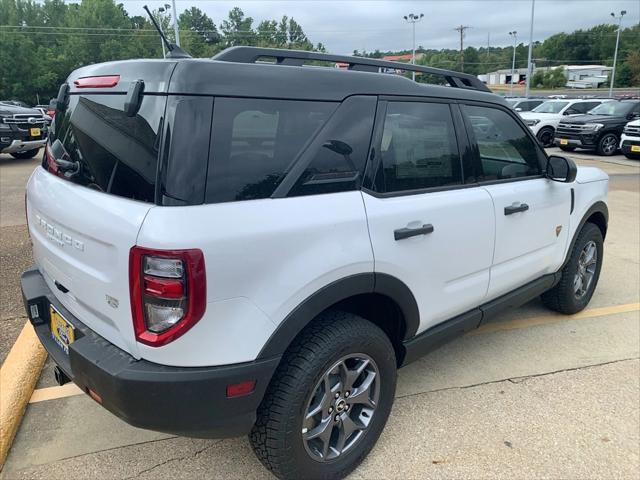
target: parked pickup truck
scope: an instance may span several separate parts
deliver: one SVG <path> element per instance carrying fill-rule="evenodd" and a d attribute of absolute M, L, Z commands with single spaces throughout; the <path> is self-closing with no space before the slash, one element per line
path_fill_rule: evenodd
<path fill-rule="evenodd" d="M 0 102 L 0 153 L 6 153 L 11 154 L 14 158 L 23 159 L 33 158 L 37 153 L 40 148 L 44 147 L 47 136 L 48 124 L 45 114 L 34 108 L 27 108 L 4 102 Z"/>

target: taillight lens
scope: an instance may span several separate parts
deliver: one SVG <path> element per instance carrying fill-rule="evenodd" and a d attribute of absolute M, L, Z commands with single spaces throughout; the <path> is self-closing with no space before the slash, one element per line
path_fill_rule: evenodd
<path fill-rule="evenodd" d="M 203 252 L 197 249 L 181 250 L 158 250 L 139 247 L 132 247 L 130 254 L 130 282 L 131 302 L 135 334 L 138 341 L 151 346 L 159 346 L 164 345 L 180 337 L 201 319 L 206 307 L 206 278 Z"/>
<path fill-rule="evenodd" d="M 54 156 L 51 151 L 51 147 L 48 141 L 45 146 L 45 150 L 44 154 L 46 159 L 47 171 L 56 175 L 60 174 L 59 173 L 58 166 L 55 160 Z"/>

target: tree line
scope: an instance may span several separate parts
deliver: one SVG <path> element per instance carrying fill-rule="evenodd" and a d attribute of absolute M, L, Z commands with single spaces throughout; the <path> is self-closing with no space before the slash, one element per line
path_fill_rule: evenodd
<path fill-rule="evenodd" d="M 112 0 L 83 0 L 78 3 L 67 3 L 63 0 L 46 0 L 39 2 L 32 0 L 0 0 L 0 99 L 15 99 L 34 104 L 38 101 L 45 103 L 56 95 L 60 85 L 72 70 L 87 64 L 133 58 L 161 58 L 163 53 L 160 37 L 147 17 L 130 15 L 123 6 Z M 257 24 L 239 8 L 233 8 L 217 26 L 212 19 L 197 7 L 192 7 L 178 15 L 181 46 L 194 57 L 210 57 L 228 47 L 242 45 L 325 51 L 322 44 L 313 44 L 295 19 L 285 16 L 277 20 L 266 20 Z M 155 10 L 154 14 L 170 41 L 175 41 L 170 12 Z"/>
<path fill-rule="evenodd" d="M 572 64 L 582 65 L 593 64 L 612 66 L 613 62 L 617 31 L 617 25 L 602 24 L 585 30 L 578 30 L 571 33 L 560 33 L 552 36 L 541 42 L 534 42 L 532 58 L 536 67 L 555 67 Z M 513 46 L 499 47 L 477 47 L 470 46 L 464 49 L 462 55 L 458 49 L 430 49 L 419 46 L 415 51 L 422 54 L 416 63 L 433 67 L 457 70 L 476 75 L 490 72 L 500 69 L 510 69 L 512 65 Z M 621 31 L 615 83 L 617 87 L 640 86 L 640 25 L 636 24 Z M 520 43 L 516 47 L 516 68 L 527 68 L 528 44 Z M 376 50 L 372 52 L 363 52 L 355 50 L 353 55 L 381 58 L 387 55 L 409 54 L 412 50 L 405 50 L 397 52 Z M 545 77 L 540 75 L 533 82 L 535 86 L 553 86 L 558 83 L 558 79 L 550 74 Z"/>
<path fill-rule="evenodd" d="M 17 99 L 32 103 L 45 103 L 56 94 L 59 86 L 72 70 L 87 64 L 133 58 L 161 58 L 163 45 L 148 17 L 128 14 L 123 5 L 111 0 L 82 0 L 77 3 L 67 3 L 63 0 L 0 0 L 0 99 Z M 192 7 L 178 15 L 181 46 L 194 57 L 210 57 L 227 47 L 241 45 L 324 51 L 322 43 L 313 43 L 296 20 L 287 16 L 257 23 L 239 8 L 233 8 L 224 19 L 217 24 L 199 8 Z M 579 64 L 592 63 L 611 65 L 615 44 L 616 26 L 600 25 L 590 29 L 558 34 L 534 44 L 534 57 L 537 66 L 552 66 L 575 63 Z M 511 67 L 512 47 L 467 47 L 462 54 L 456 49 L 430 49 L 420 46 L 417 51 L 424 54 L 418 63 L 479 74 Z M 615 86 L 640 86 L 640 25 L 622 30 Z M 153 11 L 165 34 L 172 40 L 174 35 L 169 11 Z M 521 42 L 516 48 L 516 67 L 526 67 L 528 46 Z M 411 51 L 385 52 L 378 51 L 353 53 L 381 59 L 386 54 L 403 54 Z"/>

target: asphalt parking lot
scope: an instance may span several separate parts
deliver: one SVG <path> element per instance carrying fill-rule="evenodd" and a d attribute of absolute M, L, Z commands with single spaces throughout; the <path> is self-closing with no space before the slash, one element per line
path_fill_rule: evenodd
<path fill-rule="evenodd" d="M 640 459 L 640 164 L 620 156 L 603 159 L 591 154 L 578 152 L 568 155 L 584 166 L 598 166 L 610 174 L 610 222 L 601 281 L 587 310 L 568 318 L 548 311 L 536 300 L 449 344 L 400 371 L 396 402 L 387 427 L 372 453 L 350 478 L 638 478 Z M 44 369 L 0 477 L 8 479 L 21 478 L 270 478 L 253 455 L 246 439 L 216 440 L 189 439 L 135 429 L 109 414 L 73 386 L 55 387 L 50 361 Z M 4 155 L 0 157 L 0 215 L 1 307 L 0 363 L 4 359 L 25 321 L 18 284 L 20 272 L 32 262 L 24 215 L 24 183 L 40 159 L 16 160 Z"/>

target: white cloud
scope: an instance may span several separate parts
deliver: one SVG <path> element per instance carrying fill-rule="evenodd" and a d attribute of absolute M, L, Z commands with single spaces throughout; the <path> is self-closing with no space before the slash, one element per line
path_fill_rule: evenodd
<path fill-rule="evenodd" d="M 411 27 L 401 18 L 408 13 L 424 13 L 425 17 L 416 26 L 416 44 L 429 48 L 459 48 L 459 34 L 453 29 L 460 24 L 472 26 L 466 32 L 465 45 L 486 46 L 488 32 L 493 46 L 511 45 L 508 31 L 518 30 L 520 42 L 528 43 L 531 0 L 474 0 L 408 1 L 358 0 L 238 1 L 209 1 L 177 0 L 177 8 L 179 12 L 194 5 L 208 14 L 217 26 L 225 19 L 230 9 L 237 6 L 254 19 L 254 25 L 265 19 L 278 19 L 285 15 L 295 18 L 302 26 L 308 37 L 315 43 L 322 42 L 332 53 L 349 54 L 354 50 L 398 50 L 411 48 Z M 537 0 L 535 8 L 534 40 L 541 40 L 554 34 L 611 22 L 610 11 L 628 10 L 622 26 L 629 26 L 640 22 L 640 0 Z M 169 1 L 122 0 L 130 14 L 144 15 L 142 7 L 147 2 L 152 9 Z"/>

